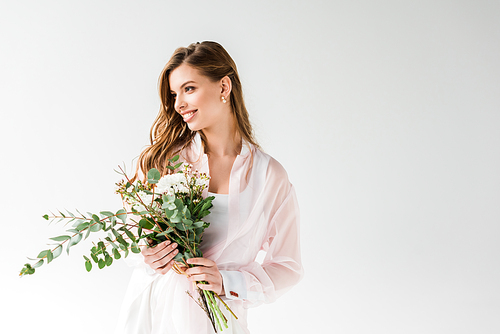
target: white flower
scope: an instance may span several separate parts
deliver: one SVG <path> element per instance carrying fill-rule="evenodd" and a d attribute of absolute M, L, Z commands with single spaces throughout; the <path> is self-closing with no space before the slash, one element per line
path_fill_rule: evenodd
<path fill-rule="evenodd" d="M 179 184 L 174 186 L 174 189 L 176 193 L 189 193 L 189 188 L 188 188 L 183 184 Z"/>
<path fill-rule="evenodd" d="M 141 201 L 137 200 L 136 200 L 134 205 L 133 206 L 137 211 L 141 212 L 146 210 L 145 206 L 141 203 L 143 203 L 146 205 L 151 205 L 153 200 L 153 196 L 144 192 L 145 191 L 139 191 L 137 194 Z"/>
<path fill-rule="evenodd" d="M 187 182 L 185 175 L 182 173 L 176 173 L 174 174 L 166 175 L 161 178 L 156 185 L 156 193 L 168 193 L 172 190 L 179 192 L 186 192 L 190 191 L 186 188 Z"/>
<path fill-rule="evenodd" d="M 209 183 L 209 179 L 205 177 L 199 177 L 201 178 L 196 178 L 196 184 L 197 186 L 208 187 Z"/>

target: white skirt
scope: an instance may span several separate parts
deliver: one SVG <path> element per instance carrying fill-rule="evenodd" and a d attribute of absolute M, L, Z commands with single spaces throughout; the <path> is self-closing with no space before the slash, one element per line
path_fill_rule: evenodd
<path fill-rule="evenodd" d="M 195 334 L 214 333 L 213 327 L 205 312 L 201 308 L 185 291 L 189 291 L 196 300 L 198 296 L 194 286 L 185 276 L 177 274 L 170 270 L 166 275 L 148 274 L 145 270 L 137 268 L 134 272 L 125 297 L 117 326 L 115 332 L 117 334 Z M 249 334 L 246 319 L 246 311 L 239 302 L 225 301 L 231 309 L 238 317 L 237 321 L 219 301 L 219 306 L 228 321 L 228 328 L 223 328 L 222 334 Z"/>

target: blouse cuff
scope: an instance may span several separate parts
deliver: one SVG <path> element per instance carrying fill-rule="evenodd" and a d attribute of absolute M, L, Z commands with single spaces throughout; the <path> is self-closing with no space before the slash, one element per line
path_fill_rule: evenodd
<path fill-rule="evenodd" d="M 232 271 L 220 270 L 221 275 L 223 279 L 223 285 L 225 293 L 225 297 L 230 300 L 245 299 L 247 298 L 246 284 L 244 274 L 238 271 Z"/>

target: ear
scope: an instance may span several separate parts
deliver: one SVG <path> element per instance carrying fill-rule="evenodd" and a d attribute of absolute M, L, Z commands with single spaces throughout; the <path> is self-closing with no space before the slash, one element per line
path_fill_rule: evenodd
<path fill-rule="evenodd" d="M 221 79 L 220 83 L 221 87 L 221 94 L 227 98 L 230 95 L 232 87 L 232 83 L 229 77 L 227 76 L 225 76 Z"/>

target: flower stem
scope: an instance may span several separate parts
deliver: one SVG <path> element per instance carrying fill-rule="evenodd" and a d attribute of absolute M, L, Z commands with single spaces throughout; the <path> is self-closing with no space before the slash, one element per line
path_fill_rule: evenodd
<path fill-rule="evenodd" d="M 211 298 L 210 299 L 210 295 L 209 291 L 203 290 L 203 292 L 207 301 L 207 303 L 209 307 L 212 314 L 216 321 L 218 330 L 221 331 L 222 331 L 222 329 L 217 312 L 215 311 L 215 307 Z"/>

